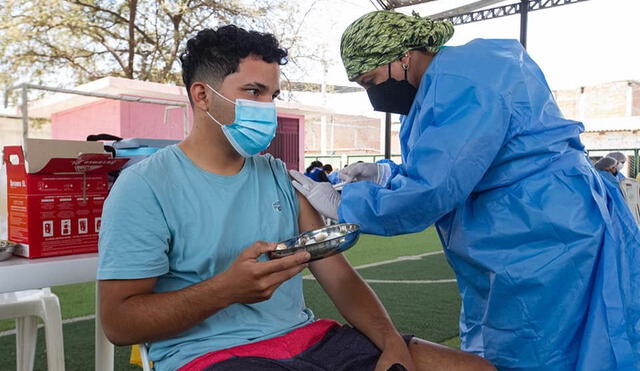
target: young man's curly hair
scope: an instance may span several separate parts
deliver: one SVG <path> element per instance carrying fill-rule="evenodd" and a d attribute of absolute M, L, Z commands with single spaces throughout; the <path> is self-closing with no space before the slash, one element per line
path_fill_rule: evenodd
<path fill-rule="evenodd" d="M 266 62 L 284 65 L 288 62 L 286 49 L 281 48 L 277 40 L 272 34 L 253 31 L 247 31 L 234 25 L 222 26 L 216 30 L 210 29 L 205 29 L 201 31 L 194 37 L 188 40 L 185 51 L 180 56 L 182 67 L 182 78 L 191 101 L 190 88 L 194 81 L 204 81 L 216 87 L 226 76 L 237 71 L 240 60 L 250 55 L 259 57 Z"/>

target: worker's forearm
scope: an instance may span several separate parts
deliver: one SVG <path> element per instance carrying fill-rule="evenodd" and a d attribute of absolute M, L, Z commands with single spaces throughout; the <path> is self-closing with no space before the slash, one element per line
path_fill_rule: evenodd
<path fill-rule="evenodd" d="M 115 345 L 127 345 L 157 340 L 173 336 L 192 327 L 231 304 L 230 300 L 224 293 L 225 289 L 221 279 L 217 276 L 213 278 L 177 291 L 135 295 L 126 299 L 119 304 L 108 309 L 102 308 L 102 320 L 106 335 Z"/>

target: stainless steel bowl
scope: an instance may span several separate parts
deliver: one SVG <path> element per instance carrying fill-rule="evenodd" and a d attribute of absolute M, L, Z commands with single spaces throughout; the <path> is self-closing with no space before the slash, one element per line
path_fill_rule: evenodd
<path fill-rule="evenodd" d="M 354 224 L 345 223 L 325 227 L 320 229 L 309 231 L 287 240 L 278 243 L 276 249 L 268 254 L 270 259 L 274 259 L 283 257 L 294 254 L 303 249 L 309 252 L 311 255 L 310 261 L 317 260 L 342 252 L 352 247 L 358 241 L 360 233 L 359 225 Z"/>
<path fill-rule="evenodd" d="M 12 256 L 15 249 L 18 245 L 19 244 L 10 241 L 4 240 L 0 240 L 0 261 L 5 260 L 11 257 Z"/>

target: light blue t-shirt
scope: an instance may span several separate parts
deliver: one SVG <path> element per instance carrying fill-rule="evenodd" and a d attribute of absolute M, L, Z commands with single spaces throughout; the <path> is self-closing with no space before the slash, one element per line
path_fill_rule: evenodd
<path fill-rule="evenodd" d="M 275 242 L 287 239 L 298 233 L 298 202 L 284 164 L 270 155 L 247 158 L 240 172 L 232 176 L 222 176 L 205 171 L 197 167 L 178 146 L 170 146 L 122 172 L 114 186 L 104 206 L 99 244 L 100 259 L 97 278 L 101 280 L 114 279 L 134 279 L 158 277 L 155 293 L 178 290 L 210 278 L 226 270 L 242 251 L 258 240 Z M 157 370 L 175 370 L 195 358 L 208 352 L 278 336 L 313 321 L 313 315 L 304 305 L 301 274 L 280 285 L 269 300 L 254 304 L 234 304 L 216 313 L 194 327 L 172 338 L 151 343 L 150 356 Z"/>

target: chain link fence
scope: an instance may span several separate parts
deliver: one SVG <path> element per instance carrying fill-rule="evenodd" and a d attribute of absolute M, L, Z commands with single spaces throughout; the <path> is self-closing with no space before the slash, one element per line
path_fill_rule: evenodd
<path fill-rule="evenodd" d="M 325 164 L 330 164 L 334 169 L 338 170 L 350 164 L 358 162 L 375 162 L 384 159 L 384 154 L 360 154 L 354 155 L 350 154 L 348 155 L 305 155 L 304 164 L 305 169 L 314 161 L 319 161 Z M 392 154 L 390 159 L 396 163 L 401 163 L 402 159 L 400 154 Z"/>
<path fill-rule="evenodd" d="M 347 165 L 360 161 L 365 162 L 375 162 L 385 158 L 383 154 L 344 154 L 342 155 L 306 155 L 304 159 L 305 170 L 309 166 L 311 162 L 318 160 L 324 164 L 331 164 L 333 168 L 337 170 L 342 168 Z M 640 173 L 640 148 L 611 148 L 607 149 L 588 149 L 587 153 L 591 160 L 594 162 L 612 152 L 623 152 L 627 157 L 627 163 L 622 171 L 625 176 L 635 179 Z M 392 154 L 391 159 L 397 163 L 402 163 L 401 154 Z"/>

